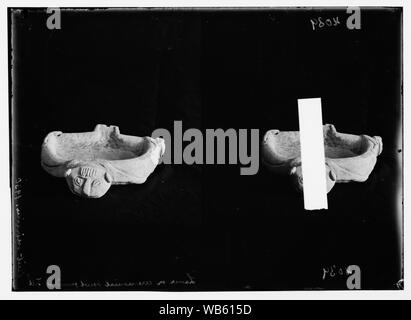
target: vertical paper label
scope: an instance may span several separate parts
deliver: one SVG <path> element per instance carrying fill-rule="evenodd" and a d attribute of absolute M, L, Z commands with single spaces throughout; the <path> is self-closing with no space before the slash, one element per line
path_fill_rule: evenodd
<path fill-rule="evenodd" d="M 309 210 L 328 209 L 326 185 L 326 179 L 325 158 L 324 145 L 322 117 L 321 98 L 312 98 L 308 99 L 298 99 L 299 125 L 300 134 L 301 154 L 303 182 L 304 204 L 304 209 Z"/>

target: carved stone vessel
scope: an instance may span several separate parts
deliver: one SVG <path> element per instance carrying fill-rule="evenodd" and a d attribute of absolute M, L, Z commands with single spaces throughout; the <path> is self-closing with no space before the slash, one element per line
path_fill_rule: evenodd
<path fill-rule="evenodd" d="M 337 132 L 334 126 L 330 124 L 325 124 L 323 128 L 325 156 L 325 165 L 327 184 L 327 193 L 332 189 L 335 183 L 356 181 L 357 182 L 363 182 L 367 180 L 375 165 L 377 160 L 377 156 L 381 154 L 382 150 L 382 139 L 378 136 L 371 137 L 367 135 L 358 135 L 346 134 Z M 273 171 L 278 173 L 289 174 L 293 182 L 299 191 L 303 191 L 303 181 L 301 165 L 300 144 L 300 137 L 298 131 L 288 131 L 270 130 L 265 135 L 262 144 L 262 151 L 263 161 L 266 166 Z"/>
<path fill-rule="evenodd" d="M 140 137 L 120 134 L 118 126 L 109 126 L 98 124 L 92 132 L 74 133 L 64 133 L 56 131 L 49 133 L 43 141 L 41 153 L 41 165 L 50 174 L 57 177 L 65 177 L 70 190 L 77 195 L 89 198 L 98 198 L 103 196 L 113 184 L 140 184 L 145 182 L 149 175 L 153 172 L 165 150 L 164 140 L 160 138 Z"/>

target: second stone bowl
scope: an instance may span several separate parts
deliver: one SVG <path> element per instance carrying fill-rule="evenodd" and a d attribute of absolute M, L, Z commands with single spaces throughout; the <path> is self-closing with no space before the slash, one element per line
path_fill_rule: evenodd
<path fill-rule="evenodd" d="M 339 133 L 334 126 L 330 124 L 325 124 L 323 128 L 325 159 L 324 169 L 326 170 L 327 188 L 327 193 L 332 189 L 335 183 L 348 182 L 354 181 L 358 182 L 362 182 L 367 180 L 375 165 L 377 160 L 377 156 L 381 154 L 382 150 L 382 139 L 378 136 L 371 137 L 367 135 L 358 135 Z M 262 155 L 264 164 L 270 169 L 276 173 L 289 174 L 298 191 L 303 191 L 303 180 L 301 164 L 300 145 L 300 137 L 298 131 L 289 131 L 269 130 L 264 136 L 262 144 Z"/>

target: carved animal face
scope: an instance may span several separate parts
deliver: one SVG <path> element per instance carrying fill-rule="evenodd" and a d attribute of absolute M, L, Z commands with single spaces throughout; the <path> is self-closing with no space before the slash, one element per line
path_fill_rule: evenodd
<path fill-rule="evenodd" d="M 100 166 L 90 164 L 77 167 L 67 170 L 65 175 L 69 187 L 72 192 L 78 195 L 89 198 L 98 198 L 104 195 L 111 186 L 112 179 L 108 172 L 104 168 Z"/>

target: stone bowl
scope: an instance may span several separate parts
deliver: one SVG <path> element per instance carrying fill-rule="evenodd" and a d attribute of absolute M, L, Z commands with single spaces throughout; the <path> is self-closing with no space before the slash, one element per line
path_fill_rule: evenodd
<path fill-rule="evenodd" d="M 69 187 L 74 194 L 88 198 L 98 198 L 104 195 L 113 184 L 140 184 L 145 182 L 148 177 L 154 170 L 165 151 L 165 144 L 163 138 L 140 137 L 120 134 L 118 126 L 108 126 L 98 124 L 93 131 L 78 133 L 64 133 L 56 131 L 49 133 L 44 140 L 41 150 L 41 165 L 48 173 L 56 177 L 65 177 Z"/>
<path fill-rule="evenodd" d="M 334 126 L 330 124 L 323 125 L 324 148 L 325 152 L 325 165 L 327 184 L 327 193 L 332 189 L 335 183 L 349 182 L 354 181 L 359 182 L 363 182 L 367 180 L 375 165 L 377 160 L 377 156 L 381 154 L 382 150 L 382 139 L 378 136 L 371 137 L 367 135 L 358 135 L 339 133 Z M 289 131 L 269 130 L 264 136 L 262 144 L 262 154 L 263 162 L 268 168 L 274 172 L 282 174 L 289 174 L 298 191 L 303 191 L 303 181 L 301 165 L 300 144 L 300 137 L 298 131 Z"/>

